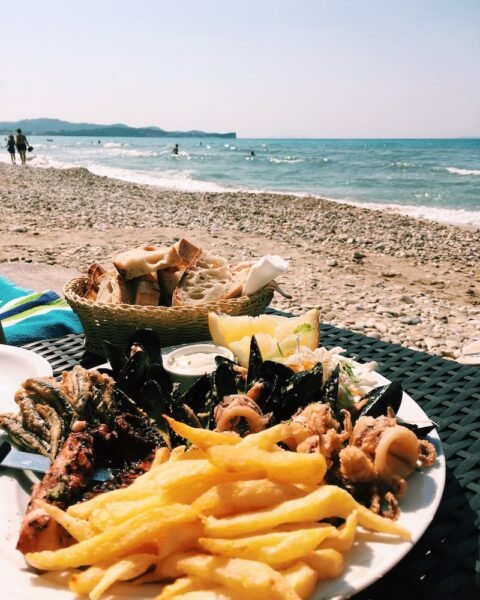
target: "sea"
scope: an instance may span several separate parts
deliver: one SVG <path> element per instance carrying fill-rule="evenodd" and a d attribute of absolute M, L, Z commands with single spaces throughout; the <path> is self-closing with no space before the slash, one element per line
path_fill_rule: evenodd
<path fill-rule="evenodd" d="M 201 138 L 117 138 L 55 137 L 32 136 L 29 140 L 35 150 L 28 154 L 29 164 L 41 167 L 84 167 L 98 175 L 180 191 L 218 192 L 243 191 L 317 196 L 339 202 L 384 210 L 445 223 L 480 229 L 480 139 L 232 139 L 211 137 Z M 178 154 L 171 153 L 175 144 L 180 145 Z M 5 150 L 1 161 L 10 160 Z"/>

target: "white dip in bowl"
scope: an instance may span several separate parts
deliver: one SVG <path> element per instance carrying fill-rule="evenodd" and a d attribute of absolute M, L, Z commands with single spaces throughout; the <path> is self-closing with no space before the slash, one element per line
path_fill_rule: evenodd
<path fill-rule="evenodd" d="M 216 368 L 215 356 L 222 356 L 233 360 L 234 356 L 231 350 L 209 343 L 186 345 L 172 351 L 163 357 L 163 365 L 173 383 L 179 383 L 181 392 L 189 388 L 198 378 L 207 373 L 213 372 Z"/>

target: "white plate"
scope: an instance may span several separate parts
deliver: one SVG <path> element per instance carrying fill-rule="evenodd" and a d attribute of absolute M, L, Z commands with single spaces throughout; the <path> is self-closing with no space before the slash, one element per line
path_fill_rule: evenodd
<path fill-rule="evenodd" d="M 51 366 L 48 361 L 41 356 L 33 352 L 23 348 L 6 345 L 0 345 L 0 412 L 17 412 L 18 408 L 14 400 L 14 395 L 23 381 L 30 377 L 45 376 L 51 376 L 53 372 Z"/>
<path fill-rule="evenodd" d="M 399 522 L 412 533 L 412 541 L 383 541 L 373 534 L 360 533 L 352 550 L 345 555 L 346 565 L 344 573 L 340 578 L 320 583 L 310 600 L 320 600 L 336 598 L 347 598 L 363 589 L 384 575 L 409 551 L 422 535 L 430 523 L 438 507 L 443 491 L 445 480 L 445 459 L 437 432 L 431 432 L 430 437 L 437 449 L 438 459 L 433 467 L 416 473 L 409 479 L 406 497 L 400 502 L 401 514 Z M 21 486 L 21 474 L 15 477 L 0 473 L 0 597 L 14 600 L 73 600 L 77 597 L 67 590 L 67 579 L 60 574 L 47 573 L 38 576 L 26 569 L 24 558 L 15 549 L 22 516 L 28 501 L 28 495 Z M 151 600 L 159 594 L 159 585 L 151 585 L 139 587 L 122 584 L 113 588 L 115 598 L 134 598 L 138 600 Z M 418 421 L 427 419 L 426 415 L 408 395 L 405 393 L 399 415 L 406 419 Z M 378 384 L 389 383 L 384 377 L 378 376 Z"/>

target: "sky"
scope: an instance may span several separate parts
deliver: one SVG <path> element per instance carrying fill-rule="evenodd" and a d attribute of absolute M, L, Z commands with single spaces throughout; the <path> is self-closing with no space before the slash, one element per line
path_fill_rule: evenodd
<path fill-rule="evenodd" d="M 133 126 L 155 125 L 170 130 L 236 131 L 239 137 L 349 138 L 354 137 L 438 137 L 480 136 L 480 0 L 141 0 L 23 0 L 17 3 L 0 0 L 2 31 L 0 121 L 42 117 L 107 124 L 120 122 Z"/>

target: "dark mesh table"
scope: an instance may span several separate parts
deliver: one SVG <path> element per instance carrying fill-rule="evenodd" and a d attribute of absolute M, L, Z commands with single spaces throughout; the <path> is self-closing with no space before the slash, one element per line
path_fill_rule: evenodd
<path fill-rule="evenodd" d="M 405 558 L 383 578 L 355 597 L 359 600 L 410 599 L 416 598 L 455 599 L 480 599 L 480 557 L 479 553 L 480 507 L 480 368 L 470 367 L 356 334 L 348 330 L 322 325 L 321 332 L 322 345 L 327 347 L 342 346 L 349 355 L 363 361 L 376 360 L 379 364 L 379 371 L 388 378 L 401 382 L 404 388 L 433 420 L 437 422 L 447 461 L 447 475 L 445 491 L 436 516 L 424 535 Z M 45 340 L 25 346 L 43 356 L 52 364 L 55 375 L 80 363 L 90 367 L 104 360 L 84 353 L 82 336 L 70 335 L 56 340 Z"/>

